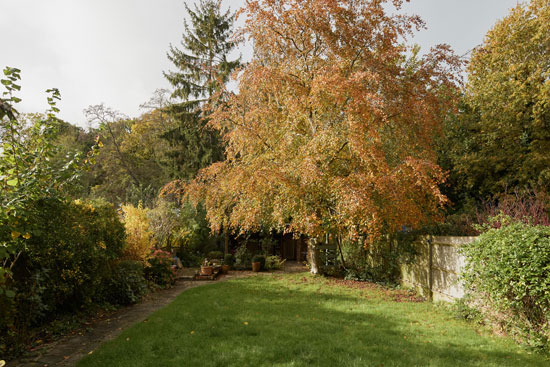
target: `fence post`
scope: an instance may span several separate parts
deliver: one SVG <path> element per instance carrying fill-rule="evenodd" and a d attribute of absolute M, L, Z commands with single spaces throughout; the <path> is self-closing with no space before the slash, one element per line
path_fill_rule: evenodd
<path fill-rule="evenodd" d="M 429 267 L 428 272 L 429 294 L 428 292 L 429 301 L 433 301 L 433 238 L 430 234 L 427 239 L 428 244 L 429 248 Z"/>

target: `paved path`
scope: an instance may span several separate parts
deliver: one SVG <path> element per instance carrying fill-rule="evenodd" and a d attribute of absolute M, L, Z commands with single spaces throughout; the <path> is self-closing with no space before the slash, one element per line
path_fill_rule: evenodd
<path fill-rule="evenodd" d="M 17 360 L 8 362 L 6 367 L 33 367 L 74 366 L 85 355 L 97 349 L 101 344 L 118 336 L 122 331 L 130 326 L 147 318 L 150 314 L 172 302 L 177 296 L 188 289 L 231 279 L 250 276 L 256 274 L 249 271 L 231 272 L 227 275 L 223 275 L 215 281 L 199 281 L 179 280 L 173 288 L 155 292 L 138 304 L 120 309 L 107 317 L 93 322 L 86 332 L 64 337 L 57 341 L 48 344 L 39 350 Z M 283 271 L 290 273 L 308 271 L 304 265 L 294 262 L 287 262 Z"/>

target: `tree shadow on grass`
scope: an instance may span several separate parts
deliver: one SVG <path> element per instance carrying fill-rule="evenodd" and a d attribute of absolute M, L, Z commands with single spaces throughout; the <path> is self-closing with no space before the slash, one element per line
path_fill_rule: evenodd
<path fill-rule="evenodd" d="M 549 364 L 542 357 L 517 353 L 518 349 L 509 350 L 510 345 L 482 337 L 459 323 L 448 326 L 455 328 L 457 324 L 464 329 L 445 334 L 445 326 L 431 327 L 409 325 L 417 315 L 395 314 L 403 308 L 392 309 L 390 304 L 372 304 L 358 297 L 327 288 L 321 293 L 316 285 L 289 287 L 282 283 L 259 277 L 255 279 L 243 279 L 194 289 L 181 295 L 175 302 L 151 316 L 147 322 L 141 323 L 126 331 L 116 340 L 107 344 L 98 352 L 82 361 L 82 366 L 147 366 L 152 365 L 197 366 L 201 365 L 218 366 L 536 366 Z"/>

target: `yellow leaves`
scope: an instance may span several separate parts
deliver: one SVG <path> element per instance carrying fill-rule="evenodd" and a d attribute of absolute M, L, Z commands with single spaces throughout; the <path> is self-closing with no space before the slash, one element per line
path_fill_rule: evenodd
<path fill-rule="evenodd" d="M 125 227 L 127 236 L 126 245 L 123 250 L 124 256 L 130 259 L 145 261 L 150 254 L 155 245 L 154 234 L 150 227 L 150 223 L 147 214 L 149 210 L 142 208 L 140 204 L 137 208 L 130 204 L 122 206 Z"/>
<path fill-rule="evenodd" d="M 190 335 L 193 335 L 195 332 L 193 329 L 190 333 Z"/>
<path fill-rule="evenodd" d="M 242 323 L 245 325 L 247 325 L 250 324 L 246 321 Z"/>
<path fill-rule="evenodd" d="M 14 231 L 11 232 L 11 235 L 12 239 L 16 239 L 22 234 L 19 232 L 14 230 Z"/>
<path fill-rule="evenodd" d="M 7 363 L 3 360 L 0 360 L 0 367 L 4 367 L 6 364 Z"/>
<path fill-rule="evenodd" d="M 30 239 L 31 237 L 31 235 L 29 233 L 25 233 L 22 237 L 25 239 Z"/>

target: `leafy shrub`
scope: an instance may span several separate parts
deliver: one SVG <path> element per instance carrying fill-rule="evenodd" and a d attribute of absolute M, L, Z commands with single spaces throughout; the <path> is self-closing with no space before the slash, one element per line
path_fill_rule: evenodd
<path fill-rule="evenodd" d="M 266 256 L 272 254 L 277 242 L 273 237 L 269 236 L 265 237 L 263 237 L 260 241 L 260 245 L 262 253 L 266 255 Z"/>
<path fill-rule="evenodd" d="M 248 250 L 246 246 L 246 244 L 243 244 L 239 247 L 238 247 L 235 253 L 235 267 L 240 269 L 244 269 L 252 267 L 251 266 L 251 254 Z"/>
<path fill-rule="evenodd" d="M 232 254 L 226 254 L 224 257 L 223 264 L 228 265 L 232 267 L 234 264 L 234 258 Z"/>
<path fill-rule="evenodd" d="M 415 253 L 412 243 L 416 236 L 415 234 L 402 232 L 382 239 L 366 247 L 361 244 L 352 242 L 343 242 L 342 249 L 346 265 L 345 278 L 351 280 L 368 281 L 389 284 L 394 284 L 398 283 L 400 276 L 400 263 L 407 263 L 412 261 Z"/>
<path fill-rule="evenodd" d="M 539 225 L 550 226 L 550 197 L 542 191 L 519 191 L 517 190 L 511 193 L 505 193 L 494 200 L 485 202 L 480 210 L 476 211 L 476 224 L 486 227 L 488 225 L 498 229 L 500 222 L 494 219 L 500 215 L 511 218 L 516 221 L 530 224 Z"/>
<path fill-rule="evenodd" d="M 223 259 L 224 257 L 224 256 L 223 252 L 219 251 L 211 251 L 207 254 L 207 258 L 210 259 Z"/>
<path fill-rule="evenodd" d="M 53 198 L 36 200 L 27 209 L 33 213 L 33 235 L 25 240 L 25 246 L 20 249 L 19 258 L 14 267 L 10 286 L 15 292 L 13 303 L 13 319 L 8 325 L 1 325 L 0 334 L 5 327 L 9 325 L 15 330 L 19 340 L 23 340 L 29 329 L 46 322 L 65 313 L 79 311 L 104 300 L 104 288 L 110 273 L 110 264 L 121 256 L 124 240 L 124 228 L 114 207 L 104 202 L 70 202 Z M 17 341 L 12 340 L 10 348 L 15 348 Z M 5 340 L 6 335 L 0 335 Z"/>
<path fill-rule="evenodd" d="M 266 256 L 265 259 L 265 268 L 268 270 L 277 270 L 282 268 L 286 260 L 281 258 L 281 257 L 276 255 L 272 255 L 270 256 Z"/>
<path fill-rule="evenodd" d="M 168 288 L 172 286 L 175 282 L 175 276 L 174 271 L 172 268 L 172 257 L 168 252 L 160 250 L 155 250 L 151 256 L 148 260 L 148 265 L 145 269 L 145 277 L 152 282 L 162 288 Z"/>
<path fill-rule="evenodd" d="M 130 260 L 118 262 L 113 268 L 111 277 L 108 282 L 106 289 L 105 300 L 112 304 L 128 305 L 138 302 L 147 291 L 147 282 L 144 276 L 144 267 L 142 262 Z"/>
<path fill-rule="evenodd" d="M 136 260 L 144 262 L 150 255 L 155 244 L 154 239 L 154 234 L 150 226 L 148 215 L 148 209 L 142 207 L 140 203 L 137 208 L 130 204 L 122 205 L 122 208 L 126 233 L 126 244 L 123 252 L 126 259 Z"/>
<path fill-rule="evenodd" d="M 550 278 L 547 273 L 550 268 L 550 226 L 531 225 L 513 220 L 509 217 L 501 215 L 494 218 L 484 227 L 484 231 L 475 242 L 463 247 L 461 251 L 467 259 L 463 274 L 465 285 L 471 294 L 472 298 L 478 300 L 478 305 L 488 319 L 497 323 L 520 339 L 533 347 L 548 348 L 550 335 L 548 327 L 550 320 Z M 492 228 L 498 221 L 500 228 Z"/>
<path fill-rule="evenodd" d="M 260 269 L 265 269 L 266 260 L 265 256 L 261 255 L 255 255 L 252 259 L 252 263 L 257 262 L 261 263 L 260 264 Z"/>
<path fill-rule="evenodd" d="M 177 250 L 176 254 L 182 263 L 183 267 L 195 267 L 200 265 L 203 258 L 203 256 L 196 252 L 192 251 L 187 247 L 181 247 Z"/>

